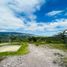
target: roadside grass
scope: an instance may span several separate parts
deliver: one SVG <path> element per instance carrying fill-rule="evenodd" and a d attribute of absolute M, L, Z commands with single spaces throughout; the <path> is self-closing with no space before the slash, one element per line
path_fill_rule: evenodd
<path fill-rule="evenodd" d="M 0 62 L 4 59 L 7 57 L 0 57 Z"/>
<path fill-rule="evenodd" d="M 0 56 L 11 56 L 22 55 L 27 54 L 29 52 L 28 49 L 28 44 L 25 42 L 21 42 L 20 45 L 22 45 L 18 51 L 16 52 L 0 52 Z"/>
<path fill-rule="evenodd" d="M 61 43 L 55 44 L 57 43 L 51 43 L 39 42 L 33 42 L 33 44 L 37 45 L 35 46 L 40 46 L 41 45 L 46 46 L 50 48 L 59 49 L 60 50 L 67 51 L 67 47 L 66 44 Z"/>
<path fill-rule="evenodd" d="M 37 45 L 35 46 L 46 45 L 46 43 L 44 42 L 33 42 L 33 44 Z"/>
<path fill-rule="evenodd" d="M 57 49 L 65 51 L 67 51 L 67 46 L 66 48 L 65 44 L 47 44 L 48 47 Z"/>
<path fill-rule="evenodd" d="M 65 57 L 60 60 L 64 63 L 61 64 L 65 67 L 67 67 L 67 57 Z"/>

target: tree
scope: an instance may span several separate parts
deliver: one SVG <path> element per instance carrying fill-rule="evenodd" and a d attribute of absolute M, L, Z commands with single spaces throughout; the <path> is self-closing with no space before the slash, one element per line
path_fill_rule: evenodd
<path fill-rule="evenodd" d="M 67 30 L 64 30 L 63 33 L 64 37 L 62 38 L 64 38 L 64 42 L 66 45 L 67 47 Z"/>

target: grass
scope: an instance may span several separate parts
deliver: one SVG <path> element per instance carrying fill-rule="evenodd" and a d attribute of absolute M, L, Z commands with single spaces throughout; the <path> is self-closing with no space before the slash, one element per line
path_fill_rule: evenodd
<path fill-rule="evenodd" d="M 28 49 L 28 44 L 25 42 L 19 44 L 22 45 L 18 51 L 16 52 L 2 52 L 1 51 L 0 56 L 9 56 L 22 55 L 27 54 L 29 52 Z"/>
<path fill-rule="evenodd" d="M 63 66 L 67 67 L 67 57 L 65 57 L 62 59 L 63 65 Z"/>
<path fill-rule="evenodd" d="M 66 48 L 65 44 L 48 44 L 48 48 L 49 47 L 62 50 L 65 51 L 67 51 L 67 46 Z"/>
<path fill-rule="evenodd" d="M 43 42 L 33 42 L 33 44 L 35 44 L 37 46 L 41 45 L 45 45 L 47 43 Z"/>
<path fill-rule="evenodd" d="M 43 45 L 51 48 L 58 49 L 65 51 L 67 51 L 67 46 L 65 44 L 59 43 L 60 44 L 51 43 L 39 42 L 32 42 L 37 46 Z"/>
<path fill-rule="evenodd" d="M 7 57 L 0 57 L 0 62 L 4 59 Z"/>

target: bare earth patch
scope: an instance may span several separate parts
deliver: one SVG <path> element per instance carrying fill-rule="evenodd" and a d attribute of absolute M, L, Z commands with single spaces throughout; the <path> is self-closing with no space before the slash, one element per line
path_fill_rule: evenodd
<path fill-rule="evenodd" d="M 5 46 L 1 46 L 0 48 L 0 52 L 13 52 L 19 50 L 19 48 L 22 46 L 18 45 L 7 45 Z"/>
<path fill-rule="evenodd" d="M 0 67 L 62 67 L 57 64 L 55 64 L 52 62 L 56 59 L 55 58 L 59 57 L 56 55 L 55 54 L 59 53 L 61 55 L 65 55 L 65 53 L 63 51 L 55 49 L 53 49 L 45 47 L 39 47 L 41 46 L 37 47 L 35 45 L 31 44 L 29 44 L 29 47 L 30 53 L 26 55 L 22 56 L 18 56 L 8 57 L 2 61 L 0 63 Z"/>

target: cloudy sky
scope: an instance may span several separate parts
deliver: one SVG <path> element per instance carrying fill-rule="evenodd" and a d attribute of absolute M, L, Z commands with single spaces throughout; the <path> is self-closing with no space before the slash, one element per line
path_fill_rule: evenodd
<path fill-rule="evenodd" d="M 11 32 L 17 32 L 28 33 L 38 35 L 43 35 L 48 36 L 53 35 L 57 33 L 66 29 L 67 29 L 67 0 L 0 0 L 0 32 L 8 32 L 6 31 Z"/>

